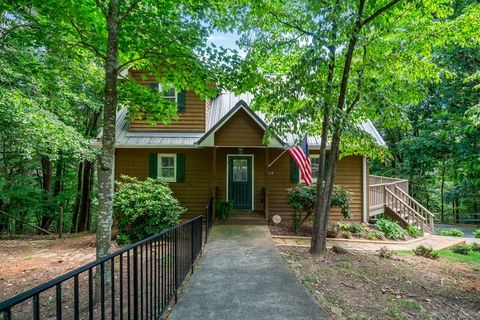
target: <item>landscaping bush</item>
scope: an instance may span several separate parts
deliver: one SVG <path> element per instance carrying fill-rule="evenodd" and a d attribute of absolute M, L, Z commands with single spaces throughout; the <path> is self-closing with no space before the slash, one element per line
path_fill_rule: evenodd
<path fill-rule="evenodd" d="M 234 206 L 233 202 L 229 201 L 218 201 L 216 204 L 216 216 L 217 220 L 226 220 L 230 217 L 233 210 Z"/>
<path fill-rule="evenodd" d="M 350 239 L 351 235 L 350 231 L 343 231 L 342 233 L 342 237 L 345 239 Z"/>
<path fill-rule="evenodd" d="M 309 186 L 302 184 L 288 190 L 287 201 L 293 210 L 292 217 L 292 230 L 297 234 L 303 224 L 313 213 L 316 200 L 316 184 Z M 351 218 L 351 213 L 349 209 L 351 198 L 351 194 L 344 186 L 334 186 L 332 197 L 332 207 L 336 206 L 340 207 L 342 213 L 345 218 Z"/>
<path fill-rule="evenodd" d="M 186 212 L 186 209 L 181 206 L 178 200 L 174 198 L 172 192 L 167 183 L 157 180 L 149 178 L 143 181 L 127 176 L 122 176 L 122 182 L 117 182 L 118 189 L 114 196 L 113 201 L 114 217 L 117 223 L 118 231 L 117 243 L 122 244 L 134 242 L 141 240 L 162 230 L 173 226 L 179 223 L 180 215 Z"/>
<path fill-rule="evenodd" d="M 339 229 L 343 231 L 349 231 L 350 229 L 350 225 L 342 221 L 339 221 L 336 223 Z"/>
<path fill-rule="evenodd" d="M 337 225 L 335 224 L 330 226 L 327 229 L 327 238 L 336 238 L 339 234 L 339 230 Z"/>
<path fill-rule="evenodd" d="M 471 246 L 467 244 L 459 244 L 461 245 L 457 245 L 452 248 L 451 251 L 455 253 L 464 255 L 468 255 L 471 250 Z"/>
<path fill-rule="evenodd" d="M 405 229 L 407 233 L 410 237 L 416 238 L 421 237 L 424 235 L 423 231 L 419 230 L 415 227 L 413 226 L 409 226 Z"/>
<path fill-rule="evenodd" d="M 385 236 L 381 231 L 375 230 L 374 231 L 368 232 L 365 237 L 369 240 L 380 240 L 384 239 Z"/>
<path fill-rule="evenodd" d="M 403 228 L 402 228 L 395 222 L 385 218 L 379 218 L 375 224 L 375 228 L 383 233 L 385 237 L 389 239 L 396 240 L 404 238 L 407 233 L 406 232 Z"/>
<path fill-rule="evenodd" d="M 471 250 L 475 252 L 480 252 L 480 244 L 478 243 L 472 243 L 471 246 Z"/>
<path fill-rule="evenodd" d="M 440 231 L 440 235 L 445 236 L 458 237 L 462 237 L 464 236 L 464 232 L 461 231 L 461 230 L 453 228 L 449 229 L 444 229 Z"/>
<path fill-rule="evenodd" d="M 438 259 L 439 255 L 438 256 L 438 252 L 434 251 L 431 247 L 428 247 L 421 245 L 415 249 L 413 250 L 414 254 L 418 256 L 422 256 L 431 259 Z"/>
<path fill-rule="evenodd" d="M 359 223 L 353 223 L 349 225 L 349 230 L 354 236 L 359 237 L 360 237 L 366 234 L 368 231 L 367 227 L 363 224 Z"/>
<path fill-rule="evenodd" d="M 478 229 L 474 231 L 473 234 L 475 238 L 480 238 L 480 229 Z"/>

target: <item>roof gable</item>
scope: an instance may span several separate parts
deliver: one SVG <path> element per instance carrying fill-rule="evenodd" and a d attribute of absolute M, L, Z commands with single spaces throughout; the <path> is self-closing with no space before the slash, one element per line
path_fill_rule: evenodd
<path fill-rule="evenodd" d="M 216 145 L 218 139 L 215 138 L 217 132 L 226 133 L 228 136 L 233 133 L 238 141 L 235 145 L 241 145 L 249 141 L 256 143 L 248 146 L 264 145 L 262 144 L 263 134 L 267 127 L 263 120 L 252 110 L 244 100 L 241 100 L 236 103 L 234 107 L 213 125 L 197 143 L 198 146 L 212 146 Z M 274 147 L 283 147 L 285 143 L 280 138 L 275 138 L 270 141 L 269 146 Z M 226 145 L 228 138 L 223 140 L 223 136 L 219 145 Z M 261 133 L 260 144 L 255 137 Z"/>

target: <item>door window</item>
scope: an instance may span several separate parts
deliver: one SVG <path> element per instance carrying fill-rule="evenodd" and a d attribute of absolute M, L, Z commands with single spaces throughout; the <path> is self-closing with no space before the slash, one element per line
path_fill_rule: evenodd
<path fill-rule="evenodd" d="M 232 176 L 233 182 L 247 182 L 248 180 L 248 170 L 247 159 L 233 159 L 232 164 Z"/>

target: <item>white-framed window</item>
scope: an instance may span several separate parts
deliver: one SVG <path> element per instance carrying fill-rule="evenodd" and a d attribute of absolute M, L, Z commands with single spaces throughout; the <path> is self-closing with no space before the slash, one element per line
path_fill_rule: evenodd
<path fill-rule="evenodd" d="M 175 88 L 176 87 L 172 87 L 162 86 L 162 84 L 158 83 L 152 83 L 150 86 L 152 89 L 161 92 L 163 95 L 164 99 L 168 100 L 175 103 L 177 102 L 177 92 Z"/>
<path fill-rule="evenodd" d="M 311 154 L 309 155 L 310 159 L 312 168 L 312 181 L 316 183 L 319 175 L 319 154 Z"/>
<path fill-rule="evenodd" d="M 158 154 L 158 178 L 159 178 L 164 181 L 169 182 L 176 182 L 177 162 L 177 155 L 175 154 Z"/>

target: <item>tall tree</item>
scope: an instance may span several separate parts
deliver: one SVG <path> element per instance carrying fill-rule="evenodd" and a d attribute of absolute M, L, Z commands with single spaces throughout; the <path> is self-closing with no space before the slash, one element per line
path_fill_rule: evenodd
<path fill-rule="evenodd" d="M 442 69 L 432 61 L 432 38 L 436 39 L 435 46 L 444 41 L 442 24 L 453 10 L 454 1 L 410 1 L 394 0 L 372 1 L 359 0 L 346 2 L 337 0 L 317 1 L 266 1 L 249 2 L 239 10 L 242 17 L 240 30 L 244 32 L 242 43 L 248 51 L 245 69 L 255 97 L 255 107 L 266 112 L 273 124 L 271 130 L 280 135 L 294 134 L 298 137 L 306 133 L 322 137 L 319 162 L 320 166 L 311 253 L 319 253 L 326 250 L 326 231 L 336 166 L 340 153 L 373 154 L 378 150 L 365 135 L 360 135 L 362 141 L 353 143 L 353 148 L 342 137 L 351 137 L 359 123 L 367 118 L 375 119 L 380 111 L 389 122 L 394 123 L 401 119 L 401 106 L 415 104 L 427 94 L 426 82 L 439 81 Z M 470 19 L 471 23 L 478 25 L 478 21 Z"/>

